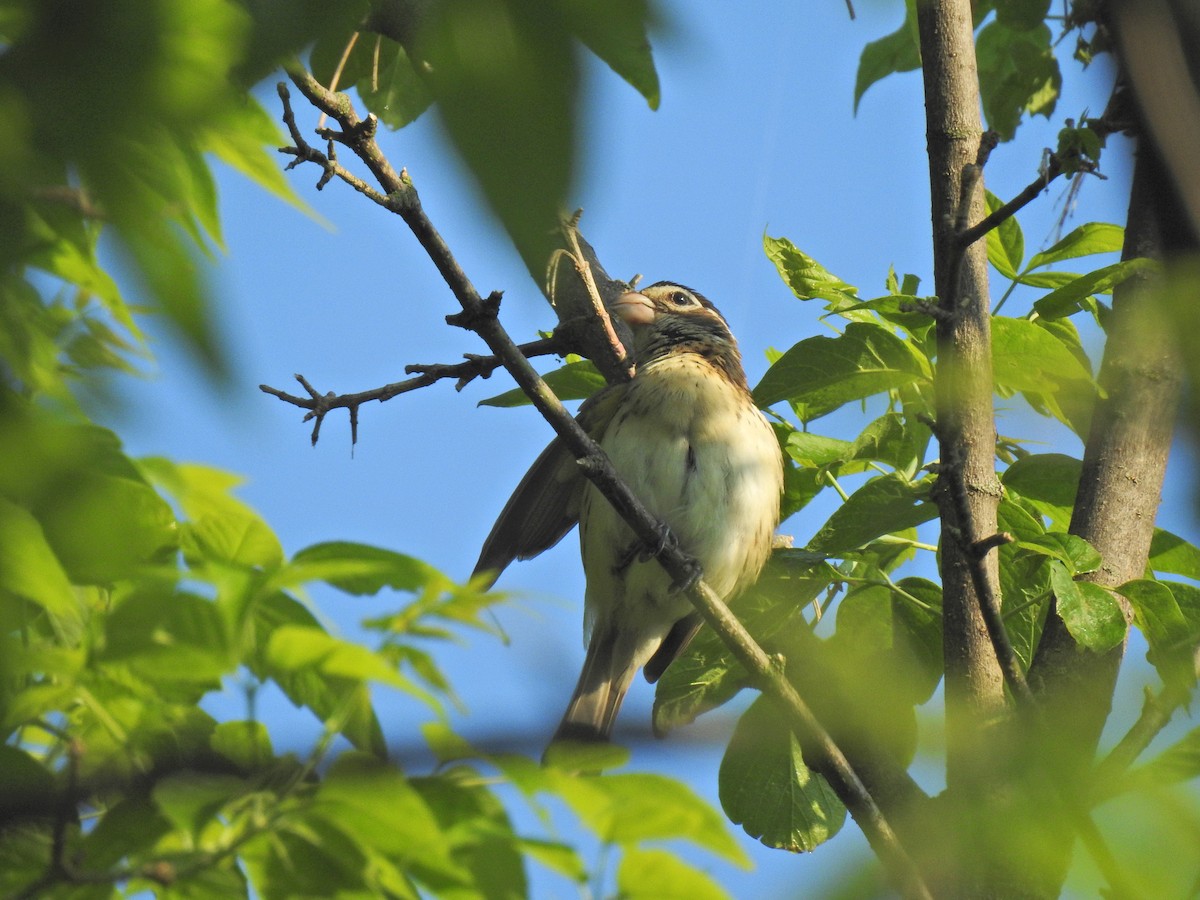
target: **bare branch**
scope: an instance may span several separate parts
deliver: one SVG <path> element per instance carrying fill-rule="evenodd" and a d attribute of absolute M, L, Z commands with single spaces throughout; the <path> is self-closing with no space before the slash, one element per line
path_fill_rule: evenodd
<path fill-rule="evenodd" d="M 772 659 L 761 648 L 715 592 L 702 579 L 695 561 L 682 552 L 670 531 L 648 512 L 617 474 L 607 456 L 570 415 L 505 331 L 497 319 L 498 294 L 485 299 L 479 294 L 424 211 L 416 191 L 406 173 L 397 174 L 373 139 L 373 127 L 365 128 L 346 97 L 324 90 L 306 70 L 290 69 L 291 80 L 317 108 L 329 114 L 344 130 L 335 138 L 350 148 L 368 167 L 388 196 L 388 208 L 400 215 L 431 258 L 463 309 L 452 321 L 479 334 L 576 457 L 585 473 L 647 547 L 657 547 L 656 557 L 677 584 L 685 585 L 690 600 L 746 667 L 755 686 L 772 698 L 786 715 L 791 726 L 820 752 L 812 764 L 823 772 L 907 896 L 930 898 L 919 872 L 876 803 L 844 755 Z"/>
<path fill-rule="evenodd" d="M 349 394 L 319 393 L 300 373 L 294 376 L 307 392 L 307 397 L 293 395 L 266 384 L 260 384 L 258 389 L 283 401 L 308 411 L 302 421 L 316 420 L 311 440 L 316 445 L 323 419 L 331 410 L 344 408 L 350 411 L 352 430 L 352 443 L 356 443 L 357 410 L 362 404 L 373 401 L 384 402 L 404 393 L 425 387 L 447 378 L 457 378 L 455 389 L 460 391 L 476 377 L 487 378 L 502 364 L 498 356 L 467 354 L 464 362 L 453 364 L 411 364 L 405 367 L 406 374 L 417 374 L 414 378 L 388 384 L 374 389 Z M 557 338 L 546 338 L 519 345 L 518 350 L 528 358 L 561 353 Z"/>

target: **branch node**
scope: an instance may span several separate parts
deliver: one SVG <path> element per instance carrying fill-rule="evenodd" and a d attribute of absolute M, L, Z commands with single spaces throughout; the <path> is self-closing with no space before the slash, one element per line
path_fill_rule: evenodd
<path fill-rule="evenodd" d="M 1007 532 L 998 532 L 994 534 L 976 541 L 970 550 L 975 557 L 980 559 L 993 549 L 1015 541 L 1014 536 Z"/>
<path fill-rule="evenodd" d="M 494 291 L 486 297 L 482 299 L 478 305 L 470 308 L 464 308 L 461 312 L 445 316 L 445 320 L 448 325 L 476 332 L 482 323 L 496 319 L 498 314 L 503 293 L 502 291 Z"/>

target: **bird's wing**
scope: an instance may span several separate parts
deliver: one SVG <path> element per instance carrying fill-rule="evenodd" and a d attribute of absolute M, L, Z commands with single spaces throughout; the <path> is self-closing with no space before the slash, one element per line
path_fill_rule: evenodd
<path fill-rule="evenodd" d="M 493 580 L 515 559 L 524 560 L 534 557 L 553 546 L 565 536 L 578 521 L 585 482 L 573 455 L 560 438 L 556 437 L 538 457 L 523 478 L 501 512 L 484 544 L 473 575 L 486 571 L 493 571 Z M 611 421 L 626 387 L 622 384 L 607 387 L 591 397 L 581 406 L 577 418 L 583 429 L 598 440 Z"/>

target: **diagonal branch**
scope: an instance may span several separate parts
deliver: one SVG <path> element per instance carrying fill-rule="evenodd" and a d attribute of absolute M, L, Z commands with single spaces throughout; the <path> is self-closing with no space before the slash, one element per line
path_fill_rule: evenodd
<path fill-rule="evenodd" d="M 422 208 L 417 192 L 406 173 L 397 174 L 374 141 L 373 128 L 365 128 L 347 98 L 325 90 L 305 70 L 291 69 L 288 74 L 303 94 L 320 110 L 339 122 L 343 130 L 339 137 L 369 168 L 388 197 L 388 208 L 400 215 L 433 261 L 463 310 L 447 320 L 478 333 L 580 462 L 581 468 L 647 547 L 659 547 L 656 558 L 678 584 L 685 585 L 690 600 L 750 672 L 754 685 L 776 701 L 792 728 L 818 750 L 818 758 L 812 761 L 826 776 L 906 895 L 924 898 L 931 896 L 914 864 L 879 807 L 841 751 L 781 671 L 782 667 L 768 656 L 714 591 L 703 580 L 695 562 L 682 551 L 668 529 L 647 511 L 613 469 L 610 460 L 567 411 L 531 365 L 498 321 L 499 293 L 481 297 Z"/>

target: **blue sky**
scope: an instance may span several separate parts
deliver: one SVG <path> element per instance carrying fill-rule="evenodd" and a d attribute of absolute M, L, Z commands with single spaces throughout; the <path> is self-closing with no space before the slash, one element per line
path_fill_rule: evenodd
<path fill-rule="evenodd" d="M 533 411 L 476 408 L 476 402 L 512 386 L 502 372 L 457 394 L 449 382 L 361 409 L 358 445 L 352 455 L 345 416 L 331 415 L 315 450 L 296 410 L 258 392 L 261 381 L 290 390 L 292 372 L 302 372 L 321 391 L 354 392 L 401 379 L 409 362 L 451 362 L 484 349 L 474 336 L 443 324 L 455 301 L 401 221 L 336 182 L 317 194 L 315 169 L 299 169 L 288 177 L 328 227 L 286 206 L 226 170 L 220 177 L 226 251 L 210 274 L 235 372 L 228 388 L 216 393 L 171 342 L 159 342 L 156 375 L 122 387 L 125 403 L 110 415 L 133 455 L 161 454 L 223 467 L 247 477 L 240 495 L 266 517 L 290 553 L 322 539 L 357 540 L 414 555 L 465 579 L 498 510 L 551 433 Z M 797 302 L 761 252 L 762 235 L 785 236 L 867 296 L 881 294 L 888 267 L 918 274 L 932 290 L 923 107 L 919 73 L 894 76 L 872 87 L 853 116 L 853 86 L 861 47 L 899 26 L 904 4 L 859 0 L 854 22 L 843 3 L 764 2 L 753 4 L 666 4 L 667 29 L 653 36 L 664 99 L 656 112 L 600 63 L 589 63 L 584 84 L 589 115 L 580 138 L 581 168 L 573 203 L 584 208 L 583 229 L 613 275 L 678 280 L 705 292 L 722 309 L 741 343 L 751 384 L 766 370 L 765 352 L 826 331 L 815 305 Z M 538 753 L 562 711 L 581 662 L 582 577 L 574 535 L 541 558 L 511 567 L 499 585 L 518 599 L 499 613 L 509 644 L 479 634 L 438 654 L 470 711 L 454 723 L 470 739 L 525 737 L 527 752 Z M 381 141 L 395 164 L 407 166 L 431 217 L 480 291 L 505 290 L 502 319 L 518 341 L 552 325 L 553 316 L 443 140 L 432 115 Z M 1102 110 L 1112 78 L 1102 61 L 1084 75 L 1066 60 L 1066 93 L 1053 120 L 1029 122 L 991 157 L 987 187 L 1005 198 L 1033 179 L 1043 146 L 1052 147 L 1063 118 Z M 829 846 L 808 857 L 791 857 L 744 840 L 758 867 L 749 875 L 715 860 L 712 870 L 735 896 L 781 897 L 816 891 L 866 846 L 852 825 Z M 713 739 L 636 746 L 632 766 L 681 776 L 714 802 L 719 749 L 734 720 L 722 712 L 698 729 Z M 1067 229 L 1087 221 L 1123 221 L 1130 168 L 1119 138 L 1102 163 L 1109 181 L 1089 180 Z M 318 724 L 267 695 L 260 705 L 279 747 L 306 748 Z M 312 599 L 329 622 L 352 637 L 358 620 L 398 599 L 367 602 L 316 590 Z M 1057 184 L 1022 217 L 1029 254 L 1049 244 L 1066 184 Z M 416 744 L 414 729 L 428 714 L 403 698 L 379 695 L 386 733 L 398 749 Z M 1186 535 L 1191 529 L 1191 475 L 1177 453 L 1162 524 Z M 1077 456 L 1080 446 L 1062 432 L 1014 409 L 1000 422 L 1001 433 L 1042 440 Z M 624 709 L 618 734 L 647 734 L 652 691 L 639 680 Z M 837 418 L 813 426 L 820 432 L 851 438 L 867 419 Z M 801 514 L 781 529 L 803 543 L 825 516 Z M 245 707 L 234 686 L 220 711 L 241 716 Z M 568 883 L 547 882 L 541 896 L 572 896 Z M 268 109 L 277 110 L 272 82 L 261 94 Z M 303 129 L 317 117 L 297 108 Z"/>

